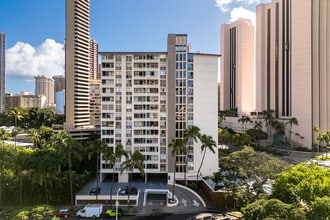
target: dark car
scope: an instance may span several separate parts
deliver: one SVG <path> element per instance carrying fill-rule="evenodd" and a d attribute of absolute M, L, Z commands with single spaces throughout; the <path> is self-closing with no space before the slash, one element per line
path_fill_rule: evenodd
<path fill-rule="evenodd" d="M 137 195 L 138 191 L 136 187 L 130 187 L 130 188 L 127 186 L 123 187 L 119 192 L 120 195 L 126 195 L 128 194 L 133 195 Z"/>
<path fill-rule="evenodd" d="M 119 190 L 121 191 L 118 192 L 119 195 L 127 195 L 128 193 L 127 189 L 123 188 Z"/>
<path fill-rule="evenodd" d="M 95 187 L 91 189 L 89 193 L 91 195 L 98 195 L 100 193 L 101 189 L 100 187 Z"/>
<path fill-rule="evenodd" d="M 138 191 L 136 187 L 132 187 L 128 190 L 129 194 L 137 195 Z"/>
<path fill-rule="evenodd" d="M 66 217 L 70 216 L 70 212 L 69 209 L 68 209 L 64 208 L 66 209 L 61 209 L 56 213 L 55 214 L 56 217 L 60 217 L 61 219 L 61 217 L 68 218 Z"/>

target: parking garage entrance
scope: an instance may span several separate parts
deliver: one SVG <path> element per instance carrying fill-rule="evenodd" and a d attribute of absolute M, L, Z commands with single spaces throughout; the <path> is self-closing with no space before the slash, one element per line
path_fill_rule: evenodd
<path fill-rule="evenodd" d="M 147 182 L 150 183 L 158 183 L 167 184 L 167 173 L 147 173 L 146 176 Z"/>
<path fill-rule="evenodd" d="M 168 190 L 154 189 L 146 189 L 145 192 L 145 205 L 148 206 L 167 206 L 168 192 Z"/>

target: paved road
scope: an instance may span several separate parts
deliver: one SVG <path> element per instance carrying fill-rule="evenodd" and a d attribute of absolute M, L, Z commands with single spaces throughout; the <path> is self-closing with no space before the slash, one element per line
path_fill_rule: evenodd
<path fill-rule="evenodd" d="M 121 220 L 184 220 L 194 216 L 199 213 L 194 213 L 176 214 L 170 214 L 160 215 L 156 213 L 155 213 L 148 216 L 123 216 L 118 219 Z M 82 220 L 85 219 L 91 219 L 89 218 L 80 218 L 72 216 L 69 217 L 65 219 L 78 219 Z M 116 219 L 113 217 L 103 217 L 101 218 L 97 218 L 100 219 Z"/>
<path fill-rule="evenodd" d="M 166 189 L 172 192 L 172 185 L 168 185 L 167 183 L 157 182 L 150 182 L 146 183 L 138 181 L 132 183 L 132 186 L 137 187 L 140 192 L 138 201 L 138 207 L 133 208 L 136 210 L 136 215 L 147 216 L 154 213 L 158 214 L 165 213 L 169 214 L 176 213 L 184 213 L 199 212 L 205 210 L 204 203 L 198 195 L 194 192 L 185 187 L 176 184 L 174 191 L 175 196 L 178 198 L 178 206 L 172 207 L 168 207 L 156 204 L 143 206 L 144 192 L 147 189 Z M 105 181 L 99 184 L 101 188 L 101 194 L 110 192 L 110 187 L 112 183 Z M 79 193 L 84 194 L 88 194 L 91 187 L 95 187 L 96 183 L 92 182 Z M 114 183 L 113 190 L 114 195 L 120 187 L 124 187 L 128 183 Z"/>
<path fill-rule="evenodd" d="M 288 151 L 290 152 L 290 155 L 286 156 L 279 156 L 279 158 L 291 164 L 296 164 L 310 160 L 310 159 L 316 157 L 314 156 L 320 155 L 320 153 L 312 152 L 293 151 Z"/>

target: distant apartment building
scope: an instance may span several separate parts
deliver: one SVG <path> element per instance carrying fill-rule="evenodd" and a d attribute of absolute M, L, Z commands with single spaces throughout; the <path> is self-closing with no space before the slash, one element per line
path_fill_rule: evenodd
<path fill-rule="evenodd" d="M 330 21 L 329 17 L 330 11 L 330 1 L 324 0 L 274 0 L 270 3 L 257 5 L 256 16 L 256 92 L 256 111 L 273 110 L 276 118 L 282 119 L 297 118 L 299 125 L 292 128 L 293 133 L 292 137 L 297 144 L 310 148 L 316 143 L 313 131 L 313 126 L 316 125 L 320 127 L 322 132 L 330 129 L 330 118 L 329 114 L 330 110 L 330 67 Z"/>
<path fill-rule="evenodd" d="M 186 35 L 168 34 L 168 50 L 164 52 L 101 52 L 101 89 L 102 93 L 101 124 L 101 138 L 111 149 L 115 149 L 118 144 L 122 144 L 127 152 L 140 151 L 145 157 L 145 170 L 146 176 L 154 174 L 162 174 L 167 177 L 168 181 L 173 181 L 173 173 L 176 168 L 177 178 L 182 179 L 185 169 L 188 176 L 195 175 L 202 159 L 200 144 L 189 144 L 188 163 L 185 167 L 183 154 L 174 159 L 168 144 L 176 138 L 182 138 L 185 130 L 194 125 L 199 127 L 202 133 L 210 135 L 217 143 L 217 91 L 218 63 L 219 55 L 212 54 L 190 53 Z M 218 168 L 218 155 L 208 152 L 201 171 L 202 175 L 212 175 Z M 120 160 L 114 167 L 110 167 L 102 159 L 100 173 L 103 180 L 114 169 L 120 183 L 128 180 L 128 172 L 119 175 Z M 134 169 L 134 174 L 139 172 Z"/>
<path fill-rule="evenodd" d="M 90 78 L 93 79 L 99 79 L 100 81 L 100 74 L 98 62 L 98 45 L 96 41 L 91 39 L 90 42 Z"/>
<path fill-rule="evenodd" d="M 54 87 L 55 93 L 61 91 L 65 90 L 65 76 L 63 75 L 56 75 L 58 76 L 54 76 L 52 77 L 54 81 Z"/>
<path fill-rule="evenodd" d="M 90 82 L 90 117 L 91 125 L 93 125 L 95 127 L 100 127 L 101 125 L 101 80 L 99 79 L 91 79 Z"/>
<path fill-rule="evenodd" d="M 101 119 L 100 121 L 101 115 L 101 79 L 99 66 L 98 61 L 98 45 L 96 41 L 92 40 L 90 40 L 90 122 L 92 126 L 96 127 L 100 127 L 101 123 Z"/>
<path fill-rule="evenodd" d="M 0 33 L 0 113 L 4 112 L 5 110 L 5 72 L 5 60 L 6 46 L 6 42 L 5 33 L 1 32 Z"/>
<path fill-rule="evenodd" d="M 221 110 L 226 110 L 237 109 L 238 114 L 244 114 L 246 115 L 255 110 L 254 101 L 254 57 L 254 27 L 250 20 L 244 19 L 240 19 L 230 24 L 225 24 L 221 25 L 221 70 L 220 101 Z"/>
<path fill-rule="evenodd" d="M 19 94 L 6 94 L 6 104 L 5 108 L 7 109 L 11 109 L 15 107 L 26 108 L 30 108 L 34 107 L 41 108 L 43 99 L 44 98 L 40 95 L 35 95 L 29 92 L 22 92 Z"/>
<path fill-rule="evenodd" d="M 55 108 L 55 104 L 54 83 L 54 79 L 51 78 L 43 75 L 39 75 L 34 77 L 35 79 L 35 95 L 38 96 L 43 96 L 43 100 L 41 104 L 41 108 Z"/>
<path fill-rule="evenodd" d="M 65 111 L 66 119 L 64 128 L 69 129 L 82 128 L 90 125 L 90 0 L 66 0 L 66 25 L 65 56 L 66 61 L 65 78 L 66 82 L 65 95 Z"/>

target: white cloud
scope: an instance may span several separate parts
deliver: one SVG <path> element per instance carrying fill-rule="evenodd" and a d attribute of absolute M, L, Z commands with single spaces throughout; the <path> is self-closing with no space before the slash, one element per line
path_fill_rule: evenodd
<path fill-rule="evenodd" d="M 65 56 L 64 45 L 56 42 L 52 39 L 46 39 L 42 44 L 35 48 L 28 43 L 18 42 L 12 47 L 6 50 L 6 74 L 9 76 L 28 79 L 39 74 L 41 75 L 52 76 L 62 74 L 63 76 L 64 72 Z"/>
<path fill-rule="evenodd" d="M 272 1 L 270 0 L 215 0 L 215 6 L 220 8 L 219 9 L 223 12 L 227 12 L 233 8 L 236 8 L 240 6 L 249 7 L 253 7 L 258 4 L 262 3 L 266 3 Z"/>
<path fill-rule="evenodd" d="M 230 14 L 230 22 L 233 22 L 239 19 L 239 18 L 243 18 L 250 19 L 253 25 L 255 26 L 256 16 L 255 12 L 249 10 L 242 7 L 238 7 L 240 8 L 233 8 Z"/>
<path fill-rule="evenodd" d="M 227 12 L 229 10 L 228 5 L 232 4 L 235 0 L 216 0 L 216 7 L 219 7 L 222 12 Z"/>

